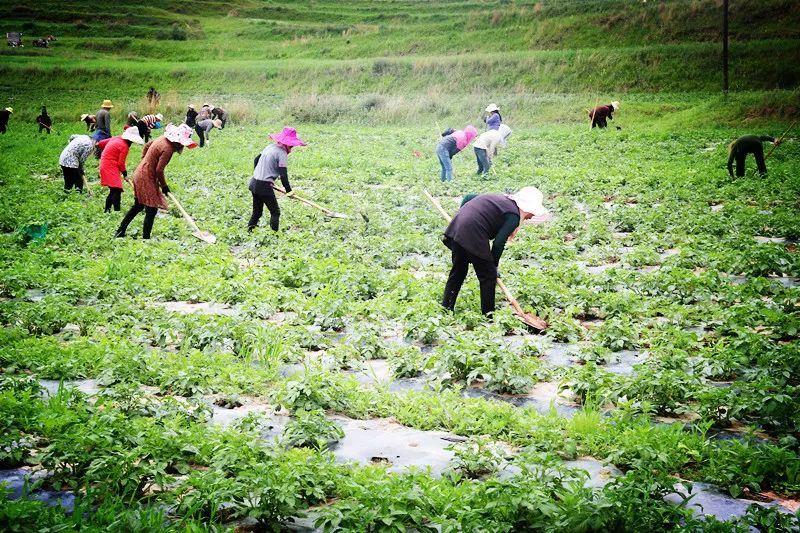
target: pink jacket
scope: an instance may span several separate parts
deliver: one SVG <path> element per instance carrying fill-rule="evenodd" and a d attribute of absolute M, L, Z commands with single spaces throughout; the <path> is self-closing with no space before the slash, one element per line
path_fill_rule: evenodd
<path fill-rule="evenodd" d="M 469 124 L 464 130 L 458 130 L 454 131 L 451 135 L 456 139 L 456 145 L 459 151 L 464 149 L 476 137 L 477 133 L 476 128 Z"/>

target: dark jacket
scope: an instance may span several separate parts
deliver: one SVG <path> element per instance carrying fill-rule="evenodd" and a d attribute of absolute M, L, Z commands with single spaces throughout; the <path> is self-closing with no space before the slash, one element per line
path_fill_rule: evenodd
<path fill-rule="evenodd" d="M 456 242 L 470 253 L 483 259 L 497 263 L 510 231 L 503 231 L 502 243 L 495 241 L 495 247 L 499 246 L 498 250 L 490 250 L 489 241 L 495 239 L 504 227 L 511 227 L 512 232 L 519 224 L 519 208 L 513 200 L 503 194 L 482 194 L 471 198 L 467 197 L 458 212 L 452 220 L 445 231 L 443 241 L 447 247 L 451 247 L 451 242 Z"/>
<path fill-rule="evenodd" d="M 189 126 L 193 128 L 195 127 L 196 123 L 196 117 L 198 116 L 198 112 L 193 109 L 189 109 L 186 114 L 186 118 L 185 123 Z"/>
<path fill-rule="evenodd" d="M 4 109 L 0 109 L 0 125 L 7 125 L 11 114 L 10 112 Z"/>
<path fill-rule="evenodd" d="M 589 111 L 589 118 L 593 118 L 594 120 L 598 120 L 606 118 L 613 120 L 612 114 L 615 110 L 613 106 L 609 104 L 609 105 L 598 106 L 593 109 Z"/>

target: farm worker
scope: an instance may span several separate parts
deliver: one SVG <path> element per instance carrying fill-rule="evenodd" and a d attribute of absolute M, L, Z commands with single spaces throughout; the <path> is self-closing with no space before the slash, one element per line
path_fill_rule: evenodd
<path fill-rule="evenodd" d="M 493 155 L 496 155 L 498 147 L 506 145 L 508 136 L 513 132 L 507 125 L 503 124 L 497 130 L 491 129 L 478 136 L 473 145 L 478 167 L 477 174 L 484 174 L 488 173 L 491 167 Z"/>
<path fill-rule="evenodd" d="M 200 121 L 196 123 L 195 129 L 200 139 L 199 146 L 202 147 L 209 141 L 209 132 L 216 127 L 221 129 L 222 124 L 221 120 L 217 119 L 206 119 Z"/>
<path fill-rule="evenodd" d="M 68 144 L 62 151 L 59 159 L 59 163 L 62 169 L 64 180 L 64 188 L 65 192 L 73 188 L 77 188 L 81 193 L 83 190 L 84 168 L 84 164 L 94 148 L 94 142 L 89 135 L 70 135 Z"/>
<path fill-rule="evenodd" d="M 96 115 L 82 114 L 80 118 L 81 122 L 85 122 L 87 131 L 95 131 L 96 127 Z"/>
<path fill-rule="evenodd" d="M 470 144 L 477 134 L 477 130 L 472 125 L 468 125 L 464 130 L 456 130 L 454 131 L 449 129 L 444 132 L 442 140 L 438 144 L 436 151 L 438 157 L 441 165 L 441 181 L 446 182 L 451 182 L 453 178 L 452 163 L 451 158 Z"/>
<path fill-rule="evenodd" d="M 123 133 L 121 137 L 114 137 L 102 140 L 97 143 L 102 150 L 99 166 L 100 180 L 101 185 L 110 188 L 106 199 L 104 212 L 110 213 L 112 205 L 115 211 L 120 211 L 121 196 L 123 189 L 120 173 L 127 180 L 126 160 L 131 143 L 144 144 L 137 128 L 129 127 Z"/>
<path fill-rule="evenodd" d="M 138 213 L 145 211 L 142 236 L 145 240 L 150 238 L 153 224 L 158 209 L 168 209 L 165 197 L 170 191 L 165 179 L 164 171 L 174 153 L 182 153 L 184 146 L 193 149 L 198 145 L 191 140 L 192 129 L 183 124 L 179 126 L 167 124 L 164 135 L 144 145 L 142 158 L 134 173 L 133 182 L 135 201 L 133 205 L 124 217 L 114 237 L 124 237 L 128 226 Z"/>
<path fill-rule="evenodd" d="M 489 114 L 484 119 L 488 130 L 498 130 L 502 122 L 502 118 L 500 114 L 498 106 L 493 103 L 487 106 L 485 110 Z"/>
<path fill-rule="evenodd" d="M 225 125 L 229 118 L 229 115 L 227 111 L 220 107 L 216 106 L 211 109 L 211 119 L 218 119 L 221 121 L 221 125 L 218 129 L 224 129 Z"/>
<path fill-rule="evenodd" d="M 134 112 L 130 112 L 127 117 L 125 125 L 123 125 L 123 129 L 128 129 L 126 128 L 137 126 L 137 124 L 139 120 L 138 115 Z"/>
<path fill-rule="evenodd" d="M 187 110 L 185 122 L 189 127 L 194 128 L 196 124 L 196 119 L 199 113 L 195 110 L 195 106 L 193 104 L 189 104 Z"/>
<path fill-rule="evenodd" d="M 609 120 L 613 120 L 612 113 L 618 110 L 620 105 L 618 101 L 613 101 L 607 105 L 598 106 L 589 111 L 589 117 L 592 121 L 591 127 L 593 128 L 597 127 L 602 129 L 607 127 L 606 117 Z"/>
<path fill-rule="evenodd" d="M 163 118 L 162 114 L 159 113 L 154 115 L 150 114 L 146 115 L 136 122 L 140 134 L 146 143 L 150 141 L 152 129 L 160 129 Z"/>
<path fill-rule="evenodd" d="M 45 106 L 41 107 L 41 112 L 39 116 L 37 116 L 36 121 L 39 127 L 38 133 L 40 133 L 45 129 L 49 135 L 51 131 L 52 120 L 47 111 Z"/>
<path fill-rule="evenodd" d="M 107 99 L 102 102 L 101 109 L 95 114 L 96 124 L 96 130 L 92 137 L 96 140 L 94 141 L 98 141 L 111 137 L 111 118 L 109 110 L 113 108 L 112 101 Z"/>
<path fill-rule="evenodd" d="M 7 127 L 10 116 L 13 112 L 13 108 L 9 107 L 5 107 L 7 108 L 0 110 L 0 133 L 5 134 L 7 130 Z"/>
<path fill-rule="evenodd" d="M 495 194 L 468 195 L 464 197 L 460 209 L 445 230 L 443 242 L 452 251 L 452 267 L 445 287 L 442 305 L 447 309 L 453 311 L 458 294 L 467 274 L 469 264 L 473 264 L 480 286 L 481 311 L 485 315 L 491 314 L 495 308 L 495 287 L 498 276 L 497 268 L 506 242 L 514 237 L 522 221 L 532 217 L 545 215 L 549 212 L 542 205 L 543 195 L 536 187 L 524 187 L 513 195 Z M 494 240 L 490 250 L 489 240 Z"/>
<path fill-rule="evenodd" d="M 197 118 L 197 121 L 199 121 L 211 118 L 211 114 L 212 106 L 210 103 L 204 103 L 202 106 Z"/>
<path fill-rule="evenodd" d="M 305 146 L 305 142 L 298 138 L 295 128 L 285 127 L 280 133 L 269 134 L 275 143 L 267 146 L 256 160 L 254 172 L 249 184 L 249 189 L 252 195 L 253 203 L 253 209 L 248 225 L 248 231 L 252 231 L 257 225 L 263 213 L 263 208 L 265 204 L 270 212 L 270 227 L 276 232 L 279 228 L 280 209 L 273 188 L 275 179 L 279 178 L 288 196 L 293 194 L 288 178 L 287 162 L 289 154 L 295 146 Z"/>
<path fill-rule="evenodd" d="M 747 135 L 736 139 L 729 147 L 729 156 L 727 164 L 729 174 L 733 179 L 733 161 L 736 160 L 736 177 L 743 177 L 745 174 L 745 161 L 748 154 L 753 154 L 755 158 L 760 175 L 764 176 L 767 172 L 763 149 L 762 142 L 770 142 L 777 145 L 781 142 L 770 136 L 765 136 Z"/>

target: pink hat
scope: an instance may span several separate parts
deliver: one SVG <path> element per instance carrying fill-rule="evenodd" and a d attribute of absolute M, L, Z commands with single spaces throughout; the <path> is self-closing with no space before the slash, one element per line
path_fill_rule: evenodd
<path fill-rule="evenodd" d="M 459 130 L 455 131 L 452 135 L 456 139 L 456 143 L 458 150 L 462 150 L 477 136 L 477 131 L 475 127 L 469 124 L 463 131 Z"/>
<path fill-rule="evenodd" d="M 176 126 L 171 123 L 166 126 L 164 135 L 170 142 L 177 142 L 190 149 L 197 147 L 197 143 L 192 140 L 192 129 L 185 124 L 183 124 Z"/>
<path fill-rule="evenodd" d="M 281 144 L 288 146 L 304 146 L 307 144 L 297 137 L 296 129 L 289 127 L 284 127 L 281 133 L 274 133 L 269 135 L 272 139 Z"/>

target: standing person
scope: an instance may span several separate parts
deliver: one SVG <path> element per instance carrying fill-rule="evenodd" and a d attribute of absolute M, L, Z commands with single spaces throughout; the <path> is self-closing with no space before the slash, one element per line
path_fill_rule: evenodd
<path fill-rule="evenodd" d="M 39 127 L 38 133 L 40 133 L 45 129 L 49 135 L 51 132 L 52 120 L 47 111 L 45 106 L 42 106 L 40 115 L 36 117 L 36 121 Z"/>
<path fill-rule="evenodd" d="M 445 287 L 442 304 L 448 310 L 454 310 L 457 297 L 468 271 L 468 265 L 472 264 L 480 285 L 481 312 L 485 315 L 489 315 L 495 310 L 495 289 L 496 281 L 499 276 L 497 270 L 506 242 L 514 237 L 522 221 L 532 217 L 545 215 L 549 212 L 542 205 L 543 195 L 536 187 L 526 187 L 512 195 L 492 194 L 468 195 L 464 197 L 460 209 L 448 226 L 444 233 L 443 242 L 452 251 L 452 267 Z M 488 243 L 493 240 L 491 248 Z"/>
<path fill-rule="evenodd" d="M 508 136 L 513 132 L 507 125 L 501 124 L 498 130 L 490 129 L 478 136 L 473 146 L 477 161 L 478 168 L 476 173 L 479 175 L 488 173 L 492 164 L 492 159 L 497 152 L 498 146 L 506 146 Z"/>
<path fill-rule="evenodd" d="M 218 129 L 224 129 L 225 125 L 229 118 L 228 112 L 224 109 L 216 106 L 211 109 L 211 119 L 218 119 L 221 121 L 221 125 Z"/>
<path fill-rule="evenodd" d="M 248 231 L 252 231 L 257 225 L 263 213 L 263 208 L 265 204 L 270 212 L 270 226 L 274 232 L 279 229 L 280 210 L 273 188 L 275 179 L 279 178 L 288 196 L 293 194 L 288 178 L 288 155 L 294 146 L 305 146 L 305 142 L 298 138 L 295 128 L 284 127 L 281 133 L 269 134 L 275 143 L 267 146 L 256 160 L 254 172 L 248 187 L 252 195 L 253 203 L 253 209 L 248 225 Z"/>
<path fill-rule="evenodd" d="M 195 110 L 195 106 L 193 104 L 189 104 L 187 109 L 185 122 L 189 127 L 194 128 L 196 125 L 196 119 L 199 113 Z"/>
<path fill-rule="evenodd" d="M 61 152 L 59 160 L 59 164 L 62 169 L 64 180 L 64 191 L 66 192 L 73 188 L 79 189 L 77 190 L 83 193 L 84 174 L 84 164 L 94 148 L 94 142 L 90 136 L 76 134 L 70 136 L 68 144 Z"/>
<path fill-rule="evenodd" d="M 163 119 L 163 115 L 159 113 L 154 115 L 150 114 L 144 116 L 136 123 L 140 134 L 146 143 L 150 141 L 152 129 L 161 129 L 161 122 Z"/>
<path fill-rule="evenodd" d="M 127 180 L 126 160 L 132 143 L 145 144 L 136 127 L 129 127 L 123 133 L 121 137 L 114 137 L 102 140 L 97 143 L 102 150 L 99 166 L 100 180 L 101 185 L 110 188 L 106 199 L 104 213 L 110 213 L 112 206 L 115 211 L 120 211 L 121 197 L 123 189 L 120 175 Z"/>
<path fill-rule="evenodd" d="M 222 122 L 218 119 L 206 119 L 196 123 L 195 130 L 199 137 L 199 146 L 202 147 L 209 141 L 209 132 L 216 127 L 217 128 L 221 128 Z"/>
<path fill-rule="evenodd" d="M 592 121 L 591 127 L 593 128 L 597 127 L 602 129 L 607 127 L 607 123 L 606 119 L 613 120 L 612 113 L 618 110 L 620 103 L 617 101 L 613 101 L 607 105 L 598 106 L 589 111 L 589 117 Z"/>
<path fill-rule="evenodd" d="M 451 160 L 453 156 L 465 148 L 474 139 L 477 134 L 477 130 L 472 125 L 468 125 L 464 130 L 454 130 L 449 129 L 444 132 L 442 140 L 438 144 L 436 151 L 438 157 L 441 165 L 441 182 L 451 182 L 453 178 L 452 162 Z"/>
<path fill-rule="evenodd" d="M 204 103 L 201 108 L 196 120 L 199 121 L 205 120 L 211 118 L 211 113 L 212 107 L 210 103 Z"/>
<path fill-rule="evenodd" d="M 745 173 L 745 161 L 748 154 L 753 154 L 756 161 L 759 174 L 763 177 L 767 172 L 764 155 L 762 142 L 770 142 L 777 145 L 781 141 L 776 141 L 775 137 L 767 136 L 746 135 L 737 139 L 729 145 L 729 155 L 727 167 L 730 177 L 734 178 L 733 169 L 733 161 L 736 160 L 736 177 L 744 177 Z"/>
<path fill-rule="evenodd" d="M 110 111 L 113 107 L 112 101 L 107 99 L 102 102 L 101 109 L 95 114 L 96 126 L 96 130 L 93 136 L 96 142 L 111 137 L 111 118 Z"/>
<path fill-rule="evenodd" d="M 0 133 L 5 134 L 7 130 L 7 127 L 10 116 L 13 112 L 13 108 L 9 107 L 5 107 L 7 108 L 0 110 Z"/>
<path fill-rule="evenodd" d="M 500 114 L 498 106 L 493 103 L 487 106 L 485 110 L 488 114 L 484 119 L 488 130 L 498 130 L 502 122 L 502 118 Z"/>
<path fill-rule="evenodd" d="M 114 237 L 124 237 L 128 226 L 131 222 L 140 212 L 145 211 L 142 238 L 149 240 L 157 211 L 168 208 L 165 196 L 171 192 L 166 182 L 164 171 L 174 153 L 182 153 L 184 146 L 193 149 L 198 145 L 191 140 L 192 130 L 184 124 L 177 126 L 168 123 L 164 135 L 144 146 L 142 158 L 134 173 L 133 183 L 135 199 L 134 203 L 124 217 Z"/>

